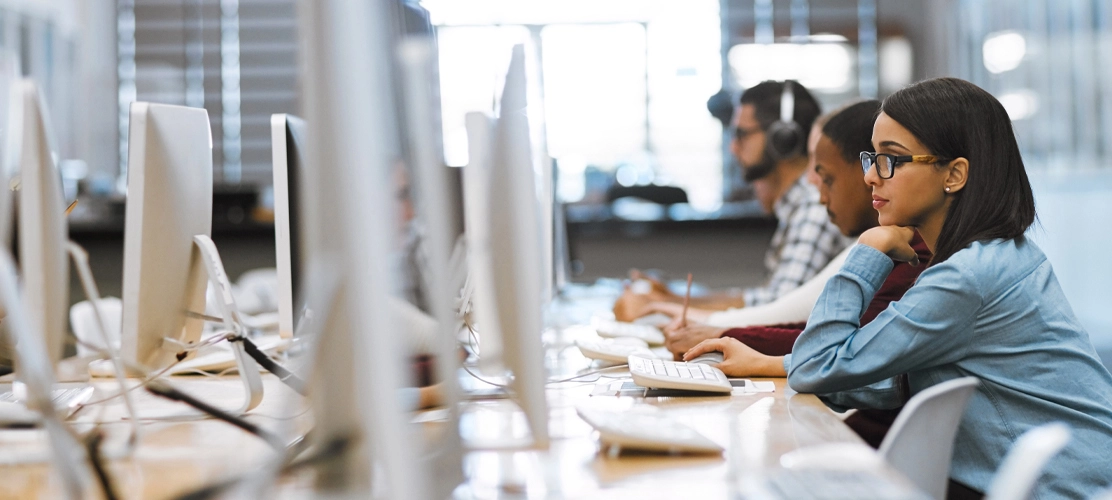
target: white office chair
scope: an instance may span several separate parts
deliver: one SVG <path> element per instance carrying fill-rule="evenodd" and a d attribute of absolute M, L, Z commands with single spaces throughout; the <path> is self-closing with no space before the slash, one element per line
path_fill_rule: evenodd
<path fill-rule="evenodd" d="M 1069 427 L 1062 423 L 1051 423 L 1032 429 L 1020 436 L 1005 457 L 997 471 L 986 493 L 986 500 L 1027 500 L 1030 495 L 1047 462 L 1056 455 L 1069 442 L 1071 435 Z"/>
<path fill-rule="evenodd" d="M 896 469 L 905 475 L 921 490 L 937 500 L 946 498 L 955 435 L 968 400 L 979 381 L 976 377 L 964 377 L 939 384 L 924 390 L 910 399 L 893 424 L 879 448 L 879 453 Z"/>

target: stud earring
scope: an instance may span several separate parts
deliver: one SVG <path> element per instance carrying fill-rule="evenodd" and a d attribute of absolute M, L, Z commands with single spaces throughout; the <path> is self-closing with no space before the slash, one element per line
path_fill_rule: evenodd
<path fill-rule="evenodd" d="M 946 192 L 950 192 L 951 188 L 950 187 L 946 187 L 945 190 Z"/>

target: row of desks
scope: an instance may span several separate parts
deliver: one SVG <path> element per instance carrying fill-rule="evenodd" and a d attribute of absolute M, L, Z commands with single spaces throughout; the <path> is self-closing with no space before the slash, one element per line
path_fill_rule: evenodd
<path fill-rule="evenodd" d="M 543 496 L 549 498 L 723 498 L 737 492 L 746 482 L 778 467 L 781 455 L 805 446 L 836 442 L 861 443 L 860 439 L 814 396 L 794 393 L 782 379 L 769 379 L 776 384 L 776 392 L 726 397 L 640 398 L 591 395 L 595 382 L 552 384 L 547 390 L 551 444 L 547 449 L 478 449 L 465 453 L 463 465 L 466 482 L 455 492 L 459 498 L 509 498 Z M 116 491 L 124 498 L 168 499 L 210 483 L 255 471 L 274 452 L 261 440 L 221 421 L 193 418 L 169 419 L 186 411 L 180 403 L 163 400 L 141 390 L 134 393 L 144 421 L 140 445 L 133 455 L 109 461 Z M 693 427 L 728 449 L 722 456 L 679 456 L 626 453 L 613 458 L 601 453 L 592 429 L 576 415 L 575 408 L 585 406 L 631 411 L 659 411 Z M 45 434 L 34 430 L 0 430 L 0 498 L 58 498 L 62 493 L 60 482 L 46 462 Z M 247 418 L 267 429 L 292 435 L 311 426 L 307 401 L 267 373 L 264 400 Z M 471 443 L 526 432 L 524 416 L 511 400 L 465 402 L 460 433 Z M 120 453 L 129 431 L 121 399 L 86 407 L 72 419 L 79 431 L 99 425 L 108 437 L 104 448 L 109 455 Z M 553 377 L 562 377 L 590 368 L 590 363 L 570 343 L 585 330 L 571 327 L 546 332 L 546 363 Z M 173 384 L 219 406 L 236 407 L 243 393 L 238 377 L 173 377 Z M 300 476 L 283 481 L 280 496 L 305 497 L 312 478 Z M 430 432 L 444 429 L 434 412 L 416 415 Z M 116 390 L 114 381 L 95 382 L 107 393 Z M 573 311 L 564 314 L 574 322 L 582 321 Z"/>

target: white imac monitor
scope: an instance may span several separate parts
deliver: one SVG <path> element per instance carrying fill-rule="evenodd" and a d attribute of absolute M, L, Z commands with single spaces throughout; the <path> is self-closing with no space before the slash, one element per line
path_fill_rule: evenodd
<path fill-rule="evenodd" d="M 19 156 L 23 139 L 22 135 L 14 132 L 23 129 L 19 125 L 23 120 L 22 106 L 18 105 L 22 100 L 20 87 L 21 81 L 18 57 L 7 50 L 0 49 L 0 145 L 3 149 L 0 153 L 0 186 L 7 190 L 11 178 L 19 172 L 21 160 Z M 13 197 L 6 193 L 0 200 L 0 244 L 11 250 L 11 240 L 14 224 Z"/>
<path fill-rule="evenodd" d="M 307 301 L 312 309 L 314 330 L 319 316 L 324 327 L 313 338 L 315 363 L 309 389 L 314 421 L 312 441 L 321 446 L 340 439 L 350 443 L 341 456 L 315 469 L 317 494 L 349 498 L 389 498 L 397 500 L 432 498 L 427 492 L 432 472 L 417 465 L 418 437 L 398 392 L 409 379 L 403 360 L 401 341 L 390 317 L 391 277 L 388 260 L 394 228 L 389 172 L 400 151 L 391 77 L 393 60 L 388 3 L 357 0 L 300 0 L 297 5 L 302 58 L 300 72 L 305 118 L 308 124 L 308 161 L 314 172 L 303 183 L 305 247 Z"/>
<path fill-rule="evenodd" d="M 275 229 L 279 330 L 281 338 L 292 338 L 300 312 L 304 306 L 303 299 L 299 296 L 303 262 L 301 256 L 302 237 L 299 219 L 299 206 L 302 202 L 300 190 L 301 180 L 305 174 L 305 146 L 306 126 L 303 120 L 293 115 L 285 114 L 272 114 L 271 119 L 271 129 L 273 168 L 274 218 Z"/>
<path fill-rule="evenodd" d="M 26 78 L 14 86 L 12 134 L 14 140 L 11 144 L 19 165 L 20 181 L 18 204 L 18 240 L 19 262 L 23 283 L 22 293 L 27 309 L 27 318 L 33 331 L 42 333 L 50 361 L 56 364 L 62 357 L 65 344 L 69 294 L 69 270 L 66 252 L 68 237 L 68 229 L 64 213 L 66 207 L 59 172 L 55 166 L 49 133 L 48 115 L 44 103 L 34 82 Z"/>
<path fill-rule="evenodd" d="M 207 111 L 203 109 L 141 102 L 131 104 L 130 114 L 122 303 L 122 354 L 125 359 L 156 369 L 167 366 L 175 360 L 176 349 L 164 347 L 164 337 L 188 343 L 199 340 L 204 321 L 187 315 L 187 311 L 204 312 L 207 275 L 193 236 L 211 234 L 213 186 L 212 141 Z"/>
<path fill-rule="evenodd" d="M 530 138 L 531 127 L 526 112 L 528 102 L 524 47 L 518 44 L 514 49 L 500 104 L 500 115 L 490 130 L 480 117 L 469 116 L 468 128 L 472 159 L 468 166 L 466 200 L 468 211 L 468 227 L 469 249 L 474 257 L 473 271 L 476 275 L 476 308 L 480 341 L 480 363 L 486 373 L 501 366 L 514 373 L 510 386 L 513 396 L 526 414 L 534 446 L 547 447 L 549 442 L 546 394 L 546 375 L 541 337 L 543 325 L 542 319 L 546 280 L 543 228 L 536 166 Z M 491 148 L 482 147 L 488 132 Z"/>

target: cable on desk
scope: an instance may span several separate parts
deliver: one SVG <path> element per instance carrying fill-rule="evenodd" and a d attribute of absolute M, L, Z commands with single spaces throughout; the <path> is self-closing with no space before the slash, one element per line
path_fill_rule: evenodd
<path fill-rule="evenodd" d="M 87 455 L 94 473 L 101 487 L 106 500 L 115 500 L 119 498 L 114 489 L 111 478 L 103 462 L 103 456 L 101 453 L 101 444 L 103 444 L 104 434 L 99 428 L 95 428 L 84 437 L 85 444 Z"/>
<path fill-rule="evenodd" d="M 293 459 L 305 449 L 303 444 L 305 440 L 295 443 L 288 448 L 286 455 L 289 459 L 278 471 L 279 476 L 288 474 L 309 466 L 320 464 L 344 455 L 348 450 L 353 440 L 347 437 L 336 437 L 328 442 L 317 452 L 309 456 L 299 459 Z M 209 485 L 177 497 L 175 500 L 205 500 L 216 497 L 242 481 L 245 477 L 239 477 Z"/>
<path fill-rule="evenodd" d="M 282 416 L 260 413 L 256 411 L 252 411 L 251 414 L 252 417 L 261 418 L 272 419 L 270 420 L 286 421 L 295 419 L 304 415 L 311 411 L 311 407 L 307 407 L 295 414 L 287 416 Z"/>
<path fill-rule="evenodd" d="M 145 378 L 138 384 L 132 387 L 103 398 L 82 404 L 81 407 L 86 407 L 101 404 L 123 396 L 126 393 L 131 392 L 144 387 L 149 383 L 168 372 L 180 362 L 177 361 L 156 373 Z"/>
<path fill-rule="evenodd" d="M 240 428 L 262 439 L 272 446 L 280 449 L 284 448 L 278 437 L 246 420 L 215 407 L 176 389 L 166 382 L 158 379 L 149 381 L 145 388 L 150 392 L 168 399 L 184 403 L 225 422 Z"/>
<path fill-rule="evenodd" d="M 503 384 L 487 380 L 472 371 L 465 363 L 460 366 L 469 374 L 474 378 L 482 382 L 499 388 L 506 389 L 510 389 L 510 384 Z"/>
<path fill-rule="evenodd" d="M 621 364 L 580 374 L 576 376 L 564 379 L 547 381 L 546 384 L 555 384 L 573 381 L 585 377 L 598 374 L 612 370 L 628 368 L 628 364 Z"/>
<path fill-rule="evenodd" d="M 262 367 L 279 378 L 279 380 L 303 396 L 307 395 L 306 390 L 306 383 L 300 378 L 290 371 L 273 360 L 263 352 L 251 341 L 245 337 L 241 336 L 229 337 L 229 342 L 242 342 L 244 346 L 244 351 L 258 363 Z"/>
<path fill-rule="evenodd" d="M 196 319 L 200 319 L 211 322 L 218 323 L 224 323 L 224 318 L 208 315 L 203 313 L 199 313 L 194 311 L 186 310 L 186 316 Z"/>
<path fill-rule="evenodd" d="M 465 320 L 462 324 L 468 331 L 468 340 L 466 345 L 469 349 L 471 353 L 475 354 L 477 357 L 480 355 L 475 344 L 478 342 L 478 338 L 473 326 L 471 325 L 469 321 Z"/>
<path fill-rule="evenodd" d="M 185 354 L 189 351 L 216 344 L 227 339 L 227 335 L 216 335 L 179 353 L 175 361 L 152 375 L 152 371 L 148 368 L 124 359 L 121 360 L 128 370 L 141 374 L 143 380 L 137 385 L 98 400 L 87 402 L 81 406 L 85 407 L 100 404 L 120 397 L 127 393 L 146 386 L 149 382 L 166 374 L 186 358 Z M 110 354 L 98 345 L 93 344 L 77 339 L 77 343 L 82 345 L 102 356 L 110 356 Z"/>
<path fill-rule="evenodd" d="M 236 367 L 230 367 L 218 372 L 213 373 L 196 368 L 181 370 L 175 373 L 175 375 L 197 375 L 209 378 L 220 378 L 239 369 Z"/>

